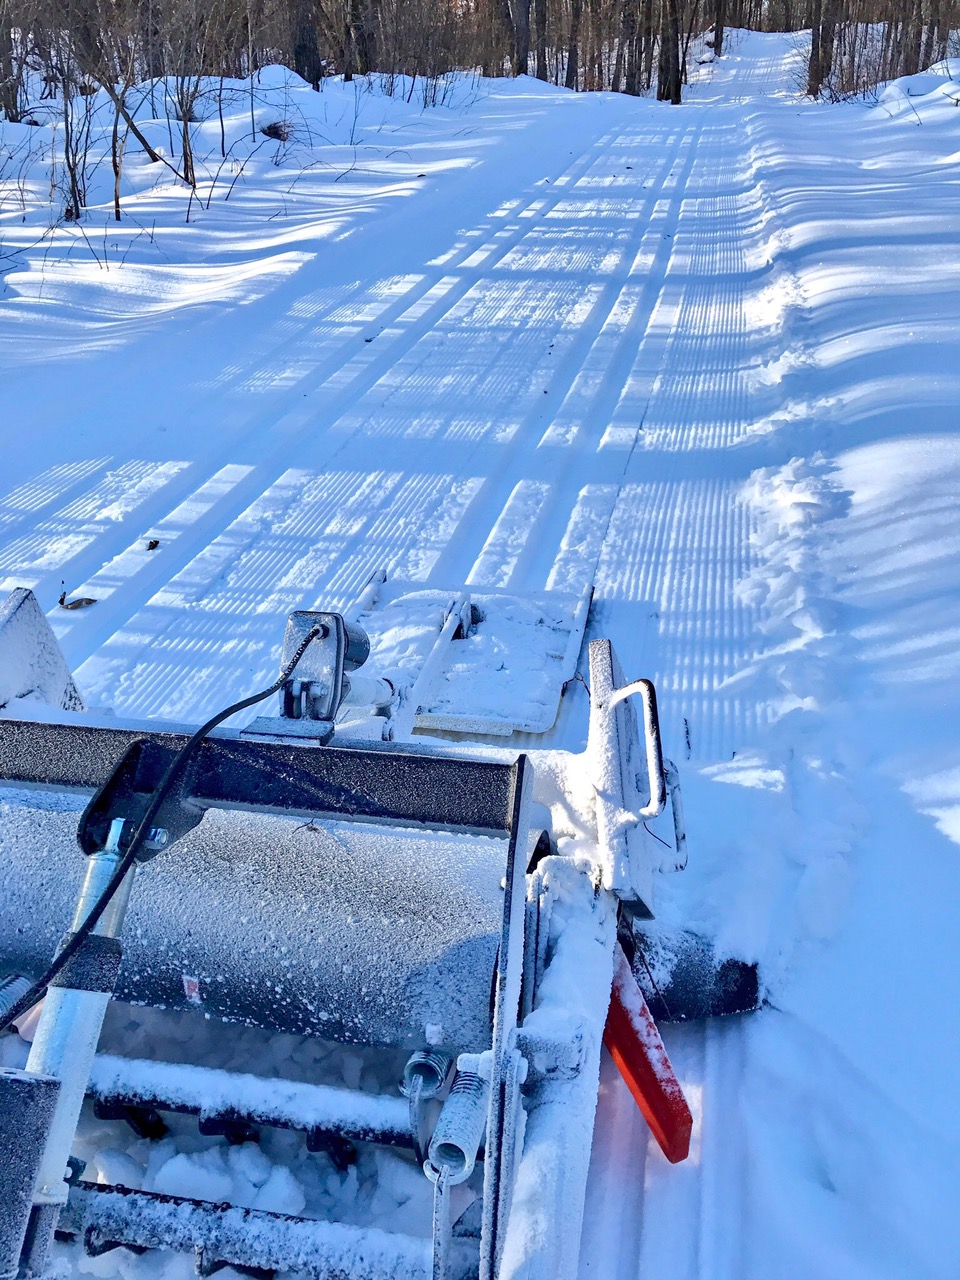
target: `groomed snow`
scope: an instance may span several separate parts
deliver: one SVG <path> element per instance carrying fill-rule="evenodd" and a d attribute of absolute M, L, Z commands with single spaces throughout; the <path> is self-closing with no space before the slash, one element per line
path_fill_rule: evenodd
<path fill-rule="evenodd" d="M 884 90 L 875 104 L 813 105 L 798 97 L 799 38 L 737 34 L 719 62 L 701 67 L 684 107 L 550 89 L 532 80 L 460 83 L 448 105 L 434 109 L 332 81 L 316 96 L 278 72 L 263 78 L 264 112 L 296 108 L 305 124 L 293 149 L 270 143 L 248 161 L 227 200 L 217 120 L 201 125 L 210 207 L 131 156 L 124 223 L 113 223 L 108 190 L 82 226 L 48 230 L 43 163 L 30 167 L 23 208 L 4 191 L 0 363 L 5 408 L 0 499 L 0 587 L 36 590 L 88 701 L 120 713 L 196 720 L 272 676 L 288 610 L 347 606 L 379 566 L 407 590 L 573 591 L 597 583 L 588 637 L 611 636 L 626 673 L 657 680 L 667 748 L 680 765 L 689 827 L 690 867 L 659 891 L 659 910 L 764 967 L 770 1007 L 739 1021 L 666 1030 L 665 1039 L 696 1117 L 692 1160 L 668 1167 L 608 1062 L 603 1071 L 580 1269 L 582 1280 L 916 1280 L 954 1277 L 960 1241 L 960 1130 L 957 906 L 960 902 L 960 560 L 958 542 L 960 355 L 960 73 L 955 62 Z M 105 1176 L 173 1189 L 205 1185 L 248 1205 L 260 1198 L 425 1234 L 430 1211 L 402 1157 L 380 1152 L 343 1176 L 284 1133 L 237 1155 L 179 1122 L 163 1149 L 136 1149 L 120 1127 L 90 1124 L 83 1143 Z M 183 1059 L 376 1088 L 390 1073 L 361 1055 L 209 1024 Z M 110 1048 L 141 1054 L 193 1039 L 190 1022 L 120 1014 Z M 586 731 L 586 692 L 574 684 L 544 745 L 578 749 Z M 120 1253 L 93 1260 L 68 1263 L 98 1276 L 148 1280 L 159 1264 Z M 56 608 L 62 590 L 98 603 L 69 613 Z M 19 148 L 28 128 L 3 125 L 0 146 Z M 227 122 L 240 154 L 247 105 Z M 165 1276 L 187 1275 L 189 1260 L 165 1259 Z"/>

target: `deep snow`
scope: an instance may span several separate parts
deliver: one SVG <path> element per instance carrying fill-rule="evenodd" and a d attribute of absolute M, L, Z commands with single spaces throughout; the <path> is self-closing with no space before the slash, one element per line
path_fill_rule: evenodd
<path fill-rule="evenodd" d="M 344 607 L 381 564 L 406 589 L 597 590 L 588 636 L 610 635 L 628 675 L 657 679 L 669 750 L 680 763 L 688 813 L 690 865 L 659 892 L 660 910 L 764 965 L 771 1007 L 747 1019 L 665 1033 L 697 1120 L 689 1164 L 668 1167 L 608 1064 L 604 1073 L 581 1260 L 582 1277 L 945 1279 L 956 1274 L 960 1169 L 956 907 L 960 899 L 960 743 L 957 736 L 960 598 L 955 509 L 960 482 L 959 84 L 954 63 L 886 91 L 875 105 L 815 106 L 798 98 L 796 37 L 739 35 L 679 109 L 607 95 L 571 95 L 528 80 L 467 85 L 452 106 L 430 110 L 330 82 L 321 96 L 268 76 L 263 93 L 298 97 L 312 130 L 290 154 L 256 153 L 226 201 L 221 179 L 207 210 L 177 187 L 132 164 L 127 222 L 95 210 L 84 227 L 51 230 L 43 207 L 2 206 L 4 265 L 0 357 L 5 403 L 0 505 L 0 586 L 36 589 L 88 700 L 123 713 L 195 720 L 272 675 L 284 617 L 293 607 Z M 428 1226 L 393 1155 L 340 1179 L 283 1133 L 238 1156 L 183 1126 L 147 1171 L 166 1186 L 205 1176 L 246 1204 L 259 1196 Z M 183 1056 L 218 1051 L 230 1066 L 323 1075 L 324 1048 L 211 1026 Z M 118 1018 L 114 1033 L 130 1050 L 146 1036 L 166 1052 L 192 1035 L 188 1023 Z M 572 685 L 547 745 L 579 748 L 586 729 L 586 693 Z M 112 1178 L 131 1156 L 121 1129 L 86 1134 Z M 144 1278 L 155 1264 L 114 1254 L 80 1268 Z M 56 607 L 61 588 L 99 603 L 69 614 Z M 378 1067 L 355 1054 L 349 1072 L 382 1084 Z M 208 153 L 219 156 L 219 123 L 209 124 Z"/>

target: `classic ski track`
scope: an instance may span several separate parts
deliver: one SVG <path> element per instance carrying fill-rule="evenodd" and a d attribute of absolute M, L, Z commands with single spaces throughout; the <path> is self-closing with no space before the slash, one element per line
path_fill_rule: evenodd
<path fill-rule="evenodd" d="M 570 400 L 575 400 L 578 379 L 590 382 L 590 357 L 597 349 L 599 367 L 593 371 L 593 389 L 582 393 L 583 408 L 577 412 L 574 403 L 567 416 L 614 426 L 629 413 L 626 429 L 632 441 L 619 452 L 611 449 L 605 459 L 601 440 L 592 442 L 601 466 L 593 479 L 618 490 L 629 466 L 649 399 L 649 388 L 659 372 L 660 354 L 650 339 L 650 327 L 657 309 L 662 279 L 670 257 L 670 240 L 680 219 L 683 199 L 695 157 L 695 133 L 687 128 L 679 137 L 676 152 L 632 266 L 643 258 L 645 242 L 653 242 L 645 277 L 636 300 L 624 304 L 626 319 L 605 344 L 613 348 L 609 355 L 601 354 L 602 329 L 571 387 Z M 550 497 L 540 512 L 510 584 L 522 590 L 541 583 L 548 576 L 582 480 L 572 449 L 559 456 L 552 475 Z M 600 550 L 598 546 L 596 556 L 584 563 L 584 581 L 593 581 Z M 635 278 L 628 272 L 608 312 L 608 317 Z M 630 407 L 626 415 L 622 407 L 626 398 Z"/>
<path fill-rule="evenodd" d="M 352 550 L 360 545 L 361 535 L 359 531 L 341 544 L 340 569 L 335 576 L 342 581 L 331 580 L 321 598 L 331 602 L 342 601 L 344 597 L 349 598 L 351 586 L 360 586 L 373 567 L 370 552 L 372 529 L 363 532 L 362 561 L 351 576 L 348 583 L 341 585 Z M 538 228 L 549 214 L 562 205 L 567 196 L 562 191 L 534 217 L 528 218 L 525 225 L 521 223 L 521 234 L 511 236 L 509 243 L 500 245 L 495 255 L 488 255 L 487 268 L 493 262 L 502 262 L 518 242 L 536 234 Z M 588 172 L 597 159 L 609 150 L 609 136 L 594 147 L 572 171 L 570 180 L 564 184 L 567 191 L 572 190 L 580 178 Z M 402 360 L 425 332 L 430 334 L 441 324 L 442 316 L 431 316 L 404 345 L 404 350 L 399 354 L 396 364 L 402 367 Z M 351 432 L 341 446 L 333 451 L 325 450 L 324 465 L 329 469 L 350 452 L 355 443 L 356 433 Z M 223 526 L 220 532 L 225 535 L 247 507 L 235 491 L 230 504 L 231 514 L 239 508 L 234 521 L 225 521 L 222 503 L 218 508 L 218 517 Z M 262 484 L 263 468 L 258 471 L 255 485 L 253 476 L 238 486 L 244 496 L 253 489 L 257 490 L 257 498 L 265 497 L 271 486 Z M 105 619 L 99 629 L 99 634 L 90 637 L 85 651 L 93 653 L 102 645 L 107 633 L 109 624 Z M 192 539 L 190 546 L 183 547 L 178 558 L 185 566 L 189 566 L 189 553 L 197 541 Z M 513 442 L 507 448 L 519 449 L 524 441 L 524 431 L 522 426 L 515 433 Z M 444 314 L 449 313 L 460 299 L 469 293 L 469 289 L 460 289 L 456 300 L 448 300 Z M 661 173 L 669 174 L 674 155 L 670 152 L 666 158 L 661 160 Z M 469 458 L 464 461 L 461 457 L 457 470 L 460 475 L 469 470 Z M 160 566 L 152 566 L 151 583 L 161 579 Z M 138 594 L 142 604 L 150 597 L 149 586 L 145 586 Z M 648 195 L 649 200 L 659 188 L 654 182 Z M 84 590 L 89 590 L 95 595 L 94 583 L 85 584 Z M 460 580 L 467 575 L 458 569 L 453 575 Z M 338 428 L 339 418 L 331 423 L 330 429 Z M 265 646 L 268 652 L 272 645 L 269 639 L 265 638 Z M 201 540 L 207 546 L 212 542 L 208 536 Z M 608 288 L 608 293 L 612 298 L 615 285 Z M 372 377 L 367 380 L 375 387 L 378 383 Z M 534 421 L 540 417 L 539 411 L 530 417 Z M 157 706 L 156 698 L 151 697 L 151 706 Z M 448 576 L 448 570 L 444 568 L 441 576 Z M 679 145 L 684 135 L 680 134 L 677 140 Z M 316 591 L 321 583 L 310 589 Z M 588 326 L 587 331 L 588 338 L 591 330 Z M 573 365 L 574 370 L 580 366 Z"/>
<path fill-rule="evenodd" d="M 648 223 L 623 248 L 618 269 L 607 282 L 578 338 L 577 349 L 582 354 L 552 390 L 551 401 L 561 400 L 550 426 L 539 444 L 549 456 L 534 479 L 547 485 L 547 494 L 517 554 L 517 564 L 504 585 L 520 591 L 542 587 L 556 558 L 558 516 L 561 534 L 566 527 L 572 505 L 569 478 L 573 469 L 582 468 L 592 452 L 597 456 L 599 441 L 588 437 L 586 427 L 576 427 L 580 448 L 551 449 L 546 437 L 565 416 L 573 420 L 606 422 L 605 408 L 618 399 L 623 384 L 619 372 L 631 345 L 646 328 L 651 313 L 646 298 L 656 288 L 659 247 L 652 256 L 652 264 L 636 303 L 625 305 L 626 319 L 618 325 L 609 323 L 626 290 L 637 285 L 634 271 L 647 240 L 656 238 L 660 224 L 679 215 L 677 194 L 682 188 L 685 176 L 672 183 L 675 166 L 681 164 L 684 149 L 691 150 L 691 133 L 678 128 L 668 155 L 652 188 L 658 192 Z M 530 430 L 538 424 L 539 415 L 534 415 L 513 438 L 506 455 L 486 482 L 491 509 L 503 509 L 515 487 L 526 476 L 517 474 L 518 466 L 529 467 L 528 450 L 520 450 Z M 476 547 L 452 547 L 451 577 L 456 580 L 473 574 L 461 572 L 477 559 Z M 594 377 L 595 391 L 580 393 L 577 385 L 589 369 L 594 356 L 598 367 Z M 618 484 L 624 465 L 605 466 L 601 457 L 599 471 L 609 471 L 613 484 Z M 584 563 L 583 586 L 592 580 L 595 563 Z M 476 534 L 464 525 L 462 543 L 476 542 Z M 584 406 L 578 411 L 569 405 L 579 396 Z M 582 485 L 582 470 L 574 480 L 577 491 Z M 668 207 L 667 216 L 657 214 L 664 201 Z M 564 383 L 567 389 L 557 396 Z"/>
<path fill-rule="evenodd" d="M 503 227 L 494 216 L 477 231 L 488 235 L 480 244 L 472 232 L 453 258 L 444 263 L 435 282 L 418 284 L 391 308 L 390 329 L 343 362 L 340 348 L 322 361 L 323 376 L 318 375 L 313 394 L 320 394 L 326 382 L 338 384 L 337 397 L 322 414 L 330 428 L 433 327 L 461 301 L 473 284 L 466 272 L 458 282 L 449 273 L 480 254 L 488 272 L 563 201 L 567 187 L 576 183 L 605 152 L 617 130 L 607 131 L 583 150 L 545 198 L 540 188 Z M 285 473 L 286 465 L 296 458 L 297 439 L 316 432 L 324 425 L 314 410 L 297 407 L 269 426 L 276 445 L 243 480 L 239 480 L 189 532 L 163 543 L 135 585 L 124 593 L 129 618 L 164 583 L 189 564 L 195 553 L 228 529 L 235 519 Z M 135 543 L 161 533 L 164 520 L 216 477 L 224 461 L 222 447 L 210 451 L 207 459 L 186 468 L 179 483 L 170 481 L 152 500 L 142 503 L 110 530 L 114 534 L 131 525 L 138 529 Z M 4 548 L 0 569 L 41 591 L 50 591 L 65 577 L 72 592 L 96 596 L 98 571 L 109 573 L 116 556 L 106 562 L 93 535 L 82 552 L 58 563 L 49 573 L 32 574 L 29 567 L 15 561 L 17 541 Z M 70 620 L 58 629 L 69 660 L 77 666 L 98 649 L 111 632 L 106 609 L 101 610 L 94 628 L 92 615 Z M 41 542 L 65 522 L 67 508 L 61 507 L 36 525 L 29 542 Z M 268 425 L 256 414 L 242 435 L 231 438 L 229 455 L 241 454 L 244 441 L 255 438 Z M 108 480 L 109 472 L 89 491 L 72 500 L 91 499 Z M 127 492 L 122 482 L 102 494 L 105 502 Z M 454 283 L 431 303 L 427 300 L 448 279 Z M 298 386 L 298 400 L 306 393 Z"/>
<path fill-rule="evenodd" d="M 753 111 L 744 130 L 742 117 L 715 110 L 697 149 L 704 168 L 690 182 L 693 205 L 678 234 L 677 255 L 666 268 L 660 300 L 666 336 L 663 364 L 670 377 L 658 380 L 647 414 L 642 444 L 632 458 L 610 525 L 608 552 L 598 566 L 597 585 L 601 598 L 619 597 L 624 627 L 617 642 L 628 671 L 655 675 L 661 684 L 665 742 L 676 755 L 689 731 L 694 759 L 721 759 L 756 738 L 765 714 L 750 695 L 726 695 L 717 686 L 757 654 L 756 612 L 736 599 L 735 584 L 751 569 L 754 515 L 738 491 L 752 469 L 778 456 L 776 437 L 753 439 L 754 425 L 782 405 L 788 387 L 758 376 L 765 364 L 789 350 L 803 358 L 792 321 L 803 301 L 800 287 L 778 250 L 768 252 L 782 226 L 761 158 L 767 120 Z M 741 1204 L 745 1177 L 736 1140 L 745 1026 L 738 1020 L 664 1029 L 667 1046 L 696 1114 L 694 1153 L 688 1165 L 670 1168 L 645 1134 L 635 1132 L 624 1116 L 630 1098 L 606 1061 L 588 1199 L 581 1276 L 603 1275 L 605 1280 L 649 1280 L 667 1273 L 676 1280 L 736 1280 L 746 1267 Z M 750 291 L 772 281 L 785 301 L 782 325 L 751 333 L 744 309 Z M 625 1170 L 645 1182 L 641 1207 L 625 1189 Z M 606 630 L 617 609 L 612 599 L 598 630 Z M 608 1259 L 606 1271 L 590 1266 L 591 1253 Z M 611 1253 L 611 1240 L 626 1232 L 624 1245 Z M 689 280 L 683 280 L 682 258 L 689 259 Z M 636 1245 L 637 1214 L 643 1219 Z"/>
<path fill-rule="evenodd" d="M 749 705 L 717 697 L 717 686 L 752 654 L 751 622 L 736 600 L 733 585 L 749 568 L 749 551 L 737 489 L 744 472 L 725 478 L 715 464 L 736 437 L 727 424 L 750 421 L 751 395 L 743 371 L 754 358 L 740 315 L 748 274 L 740 252 L 731 258 L 731 243 L 740 244 L 750 215 L 708 216 L 727 194 L 704 165 L 719 152 L 720 180 L 729 158 L 716 143 L 726 127 L 706 126 L 697 151 L 698 171 L 688 190 L 689 208 L 678 229 L 659 302 L 661 316 L 651 326 L 663 335 L 662 370 L 652 392 L 640 448 L 633 457 L 611 523 L 610 547 L 616 547 L 615 587 L 602 561 L 597 581 L 634 605 L 650 601 L 634 653 L 626 645 L 627 661 L 640 663 L 674 692 L 665 721 L 670 739 L 680 741 L 685 719 L 694 738 L 694 753 L 714 759 L 752 734 L 756 724 Z M 721 397 L 708 373 L 717 367 L 734 370 Z M 701 478 L 701 456 L 708 464 L 711 478 Z M 684 380 L 682 370 L 692 367 L 699 371 Z M 718 312 L 725 319 L 722 327 L 715 326 Z"/>

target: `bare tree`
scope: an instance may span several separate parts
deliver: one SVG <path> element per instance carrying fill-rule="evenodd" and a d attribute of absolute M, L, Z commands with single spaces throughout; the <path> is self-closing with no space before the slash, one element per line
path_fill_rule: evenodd
<path fill-rule="evenodd" d="M 284 62 L 317 89 L 325 75 L 359 76 L 379 72 L 388 91 L 420 92 L 424 102 L 439 100 L 448 71 L 478 69 L 489 75 L 522 74 L 533 68 L 537 77 L 578 90 L 611 89 L 633 95 L 654 92 L 664 102 L 680 101 L 689 57 L 700 37 L 722 58 L 730 29 L 811 30 L 807 88 L 811 95 L 834 98 L 861 91 L 888 78 L 920 70 L 946 55 L 950 32 L 960 26 L 960 0 L 0 0 L 0 114 L 15 121 L 25 109 L 23 65 L 28 54 L 43 83 L 43 97 L 60 102 L 64 146 L 69 138 L 78 187 L 68 198 L 72 209 L 83 190 L 79 150 L 86 110 L 81 87 L 99 87 L 113 105 L 112 158 L 115 182 L 115 209 L 119 209 L 122 166 L 127 141 L 136 142 L 152 161 L 167 164 L 192 186 L 197 182 L 192 126 L 207 94 L 228 77 L 250 76 L 251 134 L 257 131 L 253 74 L 266 63 Z M 145 81 L 153 109 L 176 120 L 181 159 L 175 166 L 151 146 L 130 105 L 135 86 Z"/>
<path fill-rule="evenodd" d="M 662 0 L 661 5 L 660 49 L 657 96 L 659 100 L 679 104 L 682 96 L 682 83 L 680 49 L 680 25 L 679 0 Z"/>
<path fill-rule="evenodd" d="M 14 35 L 10 7 L 5 4 L 0 9 L 0 110 L 8 121 L 16 122 L 21 119 L 20 98 L 22 86 L 23 60 L 15 58 Z"/>

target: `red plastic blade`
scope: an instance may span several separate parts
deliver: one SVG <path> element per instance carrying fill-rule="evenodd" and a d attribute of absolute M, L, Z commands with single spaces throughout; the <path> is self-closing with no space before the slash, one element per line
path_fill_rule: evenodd
<path fill-rule="evenodd" d="M 668 1161 L 678 1163 L 689 1155 L 692 1115 L 670 1062 L 656 1025 L 621 947 L 617 945 L 611 998 L 603 1041 Z"/>

